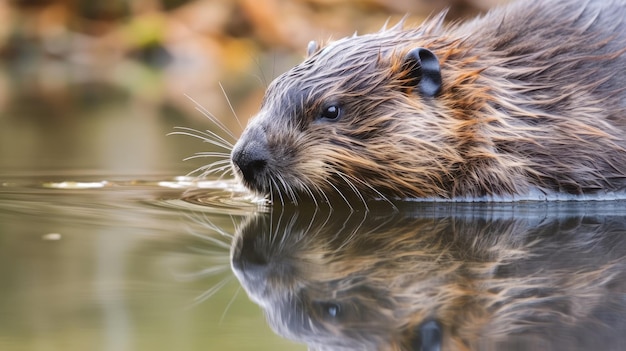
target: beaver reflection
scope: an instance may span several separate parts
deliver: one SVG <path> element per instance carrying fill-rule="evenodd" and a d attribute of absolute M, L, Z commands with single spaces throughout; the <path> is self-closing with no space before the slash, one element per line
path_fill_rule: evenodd
<path fill-rule="evenodd" d="M 262 307 L 272 328 L 285 337 L 305 343 L 313 350 L 622 350 L 626 340 L 626 282 L 625 278 L 626 216 L 598 205 L 591 211 L 576 204 L 517 205 L 508 209 L 494 204 L 462 208 L 457 205 L 425 205 L 412 214 L 396 214 L 391 217 L 297 212 L 259 215 L 248 219 L 238 232 L 232 245 L 232 267 L 251 299 Z"/>

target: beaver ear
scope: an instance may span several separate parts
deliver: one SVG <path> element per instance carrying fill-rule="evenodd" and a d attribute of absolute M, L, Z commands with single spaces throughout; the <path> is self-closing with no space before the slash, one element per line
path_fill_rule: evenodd
<path fill-rule="evenodd" d="M 421 93 L 426 96 L 433 97 L 437 95 L 441 90 L 442 84 L 441 72 L 438 59 L 432 51 L 424 48 L 417 48 L 410 51 L 405 58 L 405 65 L 409 67 L 411 76 L 418 86 Z"/>
<path fill-rule="evenodd" d="M 308 43 L 307 50 L 307 57 L 309 57 L 313 55 L 319 48 L 319 44 L 315 41 L 311 41 Z"/>
<path fill-rule="evenodd" d="M 411 350 L 418 351 L 440 351 L 442 344 L 442 333 L 441 326 L 436 320 L 430 320 L 423 323 L 418 327 L 416 328 L 414 337 L 411 341 Z"/>

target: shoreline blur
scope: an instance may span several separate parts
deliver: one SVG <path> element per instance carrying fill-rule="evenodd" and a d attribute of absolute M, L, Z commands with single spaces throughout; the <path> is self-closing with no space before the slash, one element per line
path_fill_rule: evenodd
<path fill-rule="evenodd" d="M 206 159 L 181 160 L 212 147 L 198 139 L 178 136 L 165 137 L 178 126 L 200 130 L 216 128 L 198 109 L 199 105 L 216 117 L 237 137 L 248 119 L 258 110 L 265 88 L 273 78 L 301 61 L 310 40 L 320 41 L 379 30 L 387 20 L 392 25 L 408 13 L 407 25 L 418 25 L 429 15 L 450 5 L 449 20 L 471 16 L 502 0 L 443 0 L 439 1 L 383 0 L 269 0 L 261 2 L 250 0 L 124 0 L 108 2 L 57 0 L 0 1 L 0 175 L 46 173 L 70 170 L 76 173 L 143 175 L 159 173 L 183 175 L 211 161 Z"/>

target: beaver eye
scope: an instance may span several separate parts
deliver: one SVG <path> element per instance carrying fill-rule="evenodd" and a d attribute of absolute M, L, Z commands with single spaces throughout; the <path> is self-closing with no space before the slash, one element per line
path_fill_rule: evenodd
<path fill-rule="evenodd" d="M 314 303 L 314 305 L 320 315 L 327 319 L 331 319 L 331 320 L 340 318 L 341 313 L 342 315 L 342 310 L 341 306 L 337 303 L 331 302 L 325 302 L 319 301 Z"/>
<path fill-rule="evenodd" d="M 341 109 L 336 105 L 329 105 L 322 110 L 320 116 L 321 119 L 325 119 L 327 120 L 334 121 L 338 119 L 340 117 L 341 113 Z"/>

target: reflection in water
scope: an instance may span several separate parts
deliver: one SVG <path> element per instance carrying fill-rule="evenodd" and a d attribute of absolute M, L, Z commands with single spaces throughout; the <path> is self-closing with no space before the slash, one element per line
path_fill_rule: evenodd
<path fill-rule="evenodd" d="M 578 203 L 483 205 L 415 205 L 414 211 L 384 216 L 366 214 L 284 212 L 255 215 L 239 228 L 232 246 L 232 265 L 236 275 L 252 300 L 262 307 L 272 328 L 282 336 L 305 343 L 313 350 L 563 350 L 581 349 L 617 350 L 626 342 L 625 291 L 626 217 L 620 211 L 621 203 L 598 204 L 594 207 Z"/>
<path fill-rule="evenodd" d="M 235 223 L 239 223 L 246 212 L 244 207 L 235 206 L 235 199 L 200 206 L 179 200 L 189 185 L 188 179 L 148 177 L 134 180 L 74 174 L 70 177 L 3 177 L 0 184 L 0 351 L 32 350 L 71 351 L 97 350 L 104 351 L 193 351 L 300 350 L 298 346 L 274 336 L 243 293 L 230 270 L 229 250 Z M 220 183 L 203 182 L 205 192 L 217 199 L 231 195 Z"/>

